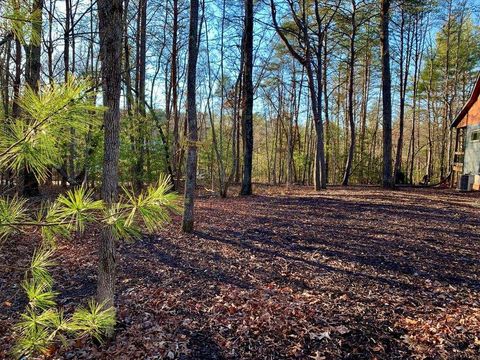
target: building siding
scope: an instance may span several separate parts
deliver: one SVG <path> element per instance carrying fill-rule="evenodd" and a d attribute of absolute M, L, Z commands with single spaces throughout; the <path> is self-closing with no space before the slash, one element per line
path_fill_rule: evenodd
<path fill-rule="evenodd" d="M 480 74 L 479 74 L 470 98 L 452 122 L 451 127 L 457 129 L 455 149 L 455 154 L 452 166 L 452 175 L 450 181 L 452 187 L 458 184 L 462 174 L 475 175 L 475 182 L 473 185 L 473 190 L 480 190 L 480 140 L 472 141 L 472 133 L 476 131 L 480 131 Z"/>
<path fill-rule="evenodd" d="M 480 141 L 472 141 L 471 138 L 472 132 L 476 130 L 480 130 L 480 122 L 479 124 L 467 126 L 466 132 L 465 145 L 464 164 L 463 173 L 476 175 L 480 174 Z"/>
<path fill-rule="evenodd" d="M 468 112 L 465 116 L 457 126 L 457 128 L 460 128 L 469 126 L 480 125 L 480 102 L 478 98 L 476 101 L 469 110 Z"/>

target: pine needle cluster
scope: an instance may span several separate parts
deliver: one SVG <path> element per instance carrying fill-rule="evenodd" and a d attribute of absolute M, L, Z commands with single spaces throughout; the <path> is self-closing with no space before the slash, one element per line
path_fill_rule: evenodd
<path fill-rule="evenodd" d="M 63 160 L 63 155 L 62 151 L 71 140 L 72 134 L 85 136 L 91 126 L 98 125 L 103 109 L 94 105 L 88 97 L 94 87 L 90 81 L 70 76 L 67 82 L 59 84 L 50 84 L 42 86 L 38 93 L 27 86 L 18 102 L 22 110 L 20 117 L 13 119 L 7 119 L 6 125 L 0 129 L 0 170 L 10 170 L 17 174 L 25 169 L 34 173 L 39 181 L 45 180 L 51 168 L 60 166 Z"/>
<path fill-rule="evenodd" d="M 171 191 L 169 177 L 162 176 L 157 183 L 149 187 L 137 196 L 125 188 L 120 201 L 112 206 L 105 206 L 101 200 L 95 200 L 93 191 L 81 187 L 73 189 L 60 196 L 50 205 L 43 206 L 35 217 L 29 217 L 25 200 L 14 198 L 0 198 L 0 236 L 4 238 L 17 232 L 25 231 L 33 226 L 42 228 L 43 244 L 34 254 L 22 285 L 29 303 L 16 327 L 18 341 L 15 349 L 16 355 L 29 356 L 45 352 L 54 344 L 59 343 L 66 344 L 68 337 L 76 337 L 91 336 L 100 341 L 107 334 L 112 332 L 115 324 L 115 313 L 114 308 L 99 304 L 92 300 L 84 307 L 77 309 L 70 317 L 66 317 L 56 302 L 57 292 L 53 290 L 54 281 L 49 270 L 55 264 L 54 259 L 56 241 L 62 237 L 69 237 L 74 233 L 83 233 L 88 225 L 95 223 L 101 226 L 108 226 L 112 228 L 118 239 L 135 239 L 142 235 L 142 228 L 152 232 L 158 229 L 170 219 L 170 213 L 179 211 L 179 197 Z"/>
<path fill-rule="evenodd" d="M 27 201 L 18 197 L 0 197 L 0 245 L 4 244 L 10 236 L 29 231 L 33 226 L 41 230 L 42 244 L 35 252 L 22 284 L 28 303 L 15 328 L 17 342 L 14 351 L 17 357 L 29 357 L 48 352 L 51 347 L 60 344 L 67 345 L 69 339 L 90 336 L 100 341 L 114 330 L 115 322 L 115 309 L 92 300 L 84 307 L 79 307 L 70 315 L 65 314 L 56 301 L 58 293 L 54 288 L 54 280 L 51 274 L 51 268 L 56 265 L 54 260 L 57 240 L 70 238 L 74 234 L 82 234 L 91 225 L 111 228 L 117 239 L 133 240 L 141 236 L 144 230 L 153 232 L 170 220 L 170 213 L 179 211 L 179 196 L 171 191 L 171 183 L 168 177 L 161 175 L 158 181 L 137 195 L 125 187 L 119 201 L 108 206 L 101 200 L 96 199 L 94 191 L 85 187 L 76 187 L 59 196 L 52 203 L 45 203 L 35 212 L 29 209 Z M 92 105 L 86 96 L 91 86 L 88 81 L 72 78 L 64 84 L 43 86 L 37 94 L 27 87 L 20 102 L 23 117 L 8 122 L 0 134 L 0 167 L 19 173 L 25 166 L 40 180 L 46 177 L 50 167 L 57 165 L 61 160 L 60 148 L 63 142 L 69 142 L 66 129 L 74 127 L 77 133 L 86 132 L 88 127 L 95 125 L 103 109 Z"/>

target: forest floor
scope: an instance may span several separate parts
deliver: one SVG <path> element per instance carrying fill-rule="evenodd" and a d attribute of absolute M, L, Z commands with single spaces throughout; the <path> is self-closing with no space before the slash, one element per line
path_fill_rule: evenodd
<path fill-rule="evenodd" d="M 257 186 L 253 197 L 223 199 L 206 195 L 200 197 L 196 203 L 197 229 L 193 235 L 184 235 L 178 230 L 180 218 L 158 235 L 119 245 L 118 286 L 118 328 L 113 339 L 101 345 L 86 340 L 78 341 L 52 355 L 57 359 L 283 359 L 318 359 L 480 358 L 480 194 L 463 194 L 450 190 L 428 189 L 405 189 L 386 191 L 373 187 L 332 188 L 325 192 L 315 193 L 310 189 L 298 187 L 288 191 L 283 188 Z M 54 275 L 57 289 L 62 292 L 59 301 L 67 312 L 95 294 L 97 232 L 90 232 L 81 237 L 61 243 Z M 0 270 L 0 358 L 6 357 L 13 341 L 12 325 L 25 301 L 19 285 L 23 275 L 19 269 Z M 0 264 L 21 268 L 28 263 L 37 234 L 11 240 L 0 252 Z"/>

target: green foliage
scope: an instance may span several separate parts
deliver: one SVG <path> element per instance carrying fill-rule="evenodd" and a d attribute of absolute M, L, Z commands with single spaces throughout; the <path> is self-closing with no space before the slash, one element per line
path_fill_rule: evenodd
<path fill-rule="evenodd" d="M 73 232 L 83 232 L 87 225 L 95 222 L 103 226 L 113 226 L 117 238 L 139 238 L 143 226 L 149 231 L 156 230 L 170 219 L 169 213 L 179 211 L 179 196 L 172 192 L 169 177 L 161 176 L 157 184 L 151 186 L 137 196 L 126 189 L 119 202 L 107 207 L 99 200 L 95 200 L 92 191 L 81 187 L 69 191 L 65 194 L 59 196 L 53 204 L 42 206 L 35 218 L 28 218 L 24 200 L 16 198 L 0 198 L 0 234 L 3 240 L 15 231 L 30 226 L 42 227 L 43 244 L 34 254 L 22 285 L 28 300 L 27 306 L 16 326 L 17 342 L 14 350 L 17 356 L 24 356 L 28 357 L 48 351 L 49 347 L 60 341 L 65 344 L 68 337 L 76 337 L 91 336 L 100 341 L 106 335 L 112 332 L 115 324 L 115 309 L 102 304 L 98 304 L 91 300 L 86 307 L 80 307 L 69 318 L 65 318 L 61 309 L 57 308 L 56 299 L 58 292 L 53 290 L 54 281 L 49 270 L 55 265 L 53 258 L 55 251 L 55 239 L 59 237 L 68 237 Z"/>
<path fill-rule="evenodd" d="M 25 201 L 17 198 L 0 198 L 0 233 L 4 237 L 10 235 L 12 231 L 30 226 L 42 227 L 43 244 L 34 254 L 22 285 L 28 300 L 28 305 L 16 327 L 18 340 L 15 349 L 16 355 L 28 357 L 48 351 L 49 347 L 59 341 L 65 344 L 68 337 L 76 337 L 91 336 L 100 341 L 106 335 L 112 333 L 115 323 L 115 309 L 90 300 L 87 307 L 80 307 L 68 318 L 57 308 L 56 299 L 58 292 L 53 290 L 54 281 L 50 272 L 51 267 L 55 266 L 53 259 L 55 251 L 55 240 L 59 237 L 68 237 L 73 232 L 82 233 L 88 224 L 95 223 L 105 226 L 112 226 L 118 239 L 123 238 L 130 239 L 139 237 L 144 226 L 148 231 L 156 230 L 170 219 L 170 212 L 179 212 L 179 196 L 171 191 L 171 182 L 167 176 L 161 176 L 157 184 L 152 185 L 137 196 L 125 189 L 120 201 L 108 207 L 100 200 L 95 200 L 93 192 L 82 187 L 73 189 L 58 197 L 54 203 L 41 208 L 35 219 L 29 219 L 26 213 Z"/>
<path fill-rule="evenodd" d="M 66 238 L 70 237 L 71 232 L 72 228 L 67 222 L 62 222 L 66 215 L 61 213 L 60 208 L 60 204 L 57 202 L 52 203 L 54 204 L 46 205 L 38 212 L 37 217 L 37 223 L 47 225 L 41 227 L 42 238 L 44 242 L 54 246 L 56 239 L 61 237 Z"/>
<path fill-rule="evenodd" d="M 67 226 L 71 226 L 77 232 L 83 233 L 86 223 L 94 221 L 96 213 L 104 208 L 102 200 L 93 200 L 93 190 L 88 190 L 84 187 L 80 187 L 69 191 L 64 195 L 60 195 L 57 201 L 58 205 L 55 209 L 54 217 L 56 215 L 59 223 L 67 224 Z"/>
<path fill-rule="evenodd" d="M 8 236 L 18 230 L 16 224 L 23 222 L 26 218 L 26 201 L 17 197 L 11 198 L 0 198 L 0 245 L 3 241 Z"/>
<path fill-rule="evenodd" d="M 77 79 L 71 76 L 65 84 L 52 84 L 42 86 L 38 94 L 31 89 L 27 87 L 19 103 L 22 109 L 22 117 L 9 122 L 0 132 L 0 168 L 9 169 L 17 173 L 26 168 L 34 173 L 39 180 L 45 179 L 48 174 L 49 168 L 60 165 L 63 161 L 63 150 L 72 140 L 70 129 L 74 129 L 75 136 L 85 136 L 90 126 L 98 124 L 100 108 L 92 104 L 87 95 L 92 88 L 90 81 Z"/>
<path fill-rule="evenodd" d="M 126 222 L 125 212 L 123 211 L 124 207 L 122 203 L 115 203 L 106 209 L 106 223 L 110 228 L 115 238 L 120 238 L 128 240 L 131 239 L 137 239 L 141 236 L 141 232 L 137 228 L 132 226 L 128 226 Z"/>
<path fill-rule="evenodd" d="M 16 39 L 19 39 L 22 44 L 26 44 L 29 43 L 35 45 L 39 45 L 41 42 L 41 34 L 36 30 L 41 23 L 41 12 L 37 10 L 32 11 L 30 1 L 22 0 L 7 0 L 1 2 L 2 8 L 0 12 L 0 30 L 7 32 L 11 32 Z"/>
<path fill-rule="evenodd" d="M 21 316 L 21 320 L 15 325 L 18 338 L 14 351 L 16 355 L 29 357 L 33 355 L 46 352 L 49 346 L 59 340 L 66 345 L 66 334 L 73 334 L 78 337 L 91 336 L 99 340 L 107 334 L 112 332 L 115 324 L 115 310 L 96 303 L 92 299 L 86 308 L 82 307 L 78 308 L 69 319 L 65 319 L 63 312 L 56 308 L 55 299 L 58 293 L 52 290 L 53 281 L 47 269 L 55 264 L 51 261 L 54 251 L 50 249 L 42 249 L 35 253 L 29 270 L 26 275 L 23 285 L 29 300 L 26 311 Z"/>
<path fill-rule="evenodd" d="M 24 356 L 29 357 L 35 354 L 48 352 L 48 347 L 52 342 L 52 335 L 54 334 L 48 331 L 50 324 L 58 323 L 59 314 L 54 311 L 45 311 L 39 315 L 31 309 L 28 309 L 21 317 L 21 321 L 17 324 L 16 328 L 19 334 L 18 340 L 14 349 L 15 354 L 20 357 Z"/>
<path fill-rule="evenodd" d="M 119 202 L 108 206 L 94 197 L 94 192 L 83 187 L 75 188 L 60 196 L 52 203 L 43 204 L 38 212 L 33 216 L 27 213 L 26 203 L 24 199 L 0 197 L 0 242 L 15 233 L 38 227 L 41 231 L 43 242 L 33 255 L 29 268 L 22 283 L 28 302 L 15 328 L 17 340 L 14 350 L 15 356 L 23 358 L 47 353 L 51 347 L 60 341 L 65 345 L 68 338 L 91 336 L 99 341 L 112 332 L 115 325 L 115 308 L 90 300 L 87 306 L 78 308 L 69 316 L 63 313 L 56 303 L 58 292 L 53 290 L 54 282 L 50 269 L 54 266 L 55 243 L 58 238 L 69 238 L 74 232 L 83 233 L 89 224 L 96 223 L 102 227 L 112 226 L 118 239 L 124 238 L 129 239 L 139 237 L 143 228 L 149 231 L 157 230 L 170 219 L 170 212 L 179 212 L 179 197 L 172 193 L 168 177 L 160 176 L 158 183 L 149 187 L 137 196 L 126 189 Z M 62 165 L 67 147 L 74 141 L 85 138 L 101 143 L 101 132 L 98 125 L 103 108 L 96 106 L 92 92 L 95 87 L 90 81 L 70 76 L 66 83 L 42 85 L 38 92 L 26 86 L 18 102 L 21 108 L 21 116 L 14 119 L 6 119 L 0 128 L 0 171 L 7 170 L 13 171 L 16 175 L 25 170 L 33 172 L 38 180 L 45 180 L 51 169 Z M 32 11 L 32 2 L 21 0 L 8 0 L 0 7 L 0 36 L 12 36 L 26 45 L 40 45 L 40 11 Z M 92 163 L 84 165 L 98 174 L 102 159 L 93 151 L 88 155 Z M 150 118 L 145 118 L 139 130 L 155 135 L 155 127 Z M 146 139 L 155 145 L 159 142 L 154 139 Z M 160 143 L 156 148 L 164 150 Z"/>
<path fill-rule="evenodd" d="M 154 110 L 148 113 L 145 117 L 138 114 L 124 115 L 121 120 L 120 147 L 120 152 L 119 165 L 121 170 L 120 177 L 120 182 L 129 182 L 135 180 L 139 180 L 143 183 L 152 183 L 156 181 L 161 173 L 166 173 L 168 165 L 166 161 L 166 147 L 159 134 L 158 128 L 166 128 L 165 120 L 165 116 L 163 112 Z M 97 165 L 92 171 L 97 171 L 101 165 L 102 154 L 100 151 L 94 160 Z M 144 171 L 138 172 L 137 164 L 142 155 L 144 159 Z M 141 137 L 143 141 L 138 140 Z M 98 146 L 99 150 L 102 147 Z"/>
<path fill-rule="evenodd" d="M 54 138 L 49 136 L 45 131 L 34 131 L 32 127 L 23 119 L 19 118 L 14 121 L 8 126 L 0 139 L 0 148 L 9 149 L 11 146 L 11 151 L 2 158 L 2 167 L 12 170 L 19 174 L 25 168 L 30 171 L 34 172 L 37 177 L 43 180 L 47 174 L 48 167 L 57 161 L 56 152 L 49 151 L 55 147 L 55 143 Z M 26 141 L 22 141 L 26 135 Z M 3 139 L 3 145 L 1 142 Z"/>
<path fill-rule="evenodd" d="M 78 333 L 82 336 L 88 335 L 94 337 L 97 341 L 101 342 L 103 338 L 112 332 L 115 325 L 115 311 L 112 307 L 108 307 L 103 304 L 99 304 L 92 300 L 88 301 L 88 307 L 80 307 L 75 311 L 69 324 L 69 329 Z"/>
<path fill-rule="evenodd" d="M 480 60 L 480 46 L 476 40 L 480 34 L 480 29 L 472 23 L 471 15 L 467 15 L 465 19 L 459 19 L 455 16 L 451 17 L 444 22 L 440 30 L 436 35 L 434 47 L 430 50 L 421 74 L 421 80 L 419 86 L 419 92 L 424 93 L 430 91 L 432 95 L 443 101 L 444 91 L 449 91 L 453 93 L 453 89 L 457 86 L 457 91 L 461 93 L 461 82 L 454 80 L 464 77 L 474 80 L 477 75 L 477 66 Z"/>
<path fill-rule="evenodd" d="M 170 221 L 170 212 L 178 213 L 180 209 L 177 195 L 171 191 L 171 182 L 167 176 L 160 176 L 157 184 L 149 186 L 148 188 L 137 195 L 125 188 L 123 189 L 125 194 L 122 199 L 121 204 L 117 209 L 118 213 L 116 218 L 122 220 L 117 222 L 115 227 L 118 232 L 119 225 L 124 228 L 119 233 L 132 234 L 140 234 L 138 226 L 144 225 L 148 231 L 153 232 L 166 223 Z"/>
<path fill-rule="evenodd" d="M 29 270 L 26 272 L 25 279 L 22 285 L 26 293 L 28 300 L 28 304 L 26 310 L 21 316 L 21 320 L 17 323 L 16 328 L 18 335 L 18 341 L 15 348 L 16 355 L 28 356 L 37 353 L 45 352 L 49 345 L 53 341 L 52 330 L 58 324 L 63 322 L 59 320 L 58 311 L 54 308 L 56 305 L 55 299 L 58 293 L 52 290 L 53 280 L 48 270 L 53 264 L 51 257 L 53 254 L 53 249 L 39 249 L 34 255 Z"/>
<path fill-rule="evenodd" d="M 45 249 L 40 249 L 34 252 L 31 263 L 30 268 L 31 273 L 33 278 L 51 288 L 53 284 L 53 279 L 49 272 L 49 268 L 56 264 L 51 260 L 53 256 L 54 252 L 53 248 L 47 248 Z"/>
<path fill-rule="evenodd" d="M 52 291 L 50 285 L 42 281 L 35 278 L 25 280 L 22 286 L 26 293 L 29 303 L 30 307 L 44 310 L 56 305 L 55 300 L 57 293 Z"/>

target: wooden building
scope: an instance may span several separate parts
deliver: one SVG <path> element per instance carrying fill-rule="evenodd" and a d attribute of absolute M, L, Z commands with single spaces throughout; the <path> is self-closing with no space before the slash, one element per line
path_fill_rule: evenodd
<path fill-rule="evenodd" d="M 451 127 L 456 129 L 456 137 L 454 158 L 452 170 L 452 185 L 456 186 L 466 191 L 465 182 L 469 182 L 468 190 L 480 190 L 480 101 L 479 97 L 480 93 L 480 75 L 476 82 L 475 86 L 469 99 L 452 123 Z M 460 186 L 463 182 L 464 186 Z"/>

